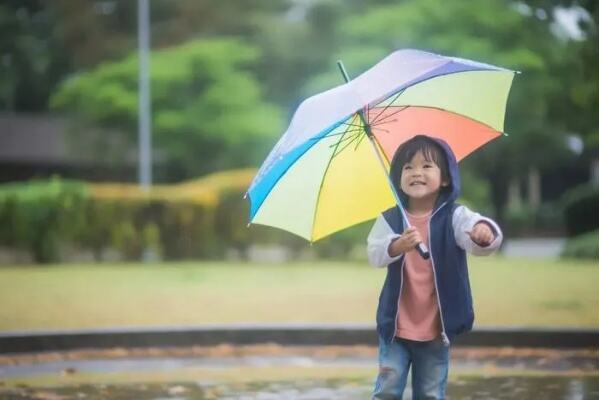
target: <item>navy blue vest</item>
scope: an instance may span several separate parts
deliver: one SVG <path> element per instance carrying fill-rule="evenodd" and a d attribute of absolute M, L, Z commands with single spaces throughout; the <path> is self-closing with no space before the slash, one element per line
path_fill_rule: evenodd
<path fill-rule="evenodd" d="M 450 340 L 458 334 L 471 330 L 474 319 L 473 307 L 465 251 L 458 246 L 455 240 L 452 223 L 452 215 L 458 205 L 450 201 L 438 208 L 431 217 L 429 232 L 429 244 L 433 265 L 435 269 L 436 283 L 444 331 Z M 394 338 L 396 327 L 396 317 L 402 277 L 402 268 L 404 256 L 387 267 L 387 275 L 379 299 L 377 314 L 377 330 L 381 338 L 389 342 Z M 399 234 L 404 231 L 402 216 L 396 206 L 383 212 L 383 216 L 394 232 Z"/>

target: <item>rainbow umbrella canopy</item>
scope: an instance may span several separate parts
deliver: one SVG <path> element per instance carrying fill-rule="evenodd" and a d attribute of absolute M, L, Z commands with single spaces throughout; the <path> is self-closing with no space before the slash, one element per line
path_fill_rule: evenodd
<path fill-rule="evenodd" d="M 283 229 L 313 242 L 342 229 L 376 217 L 380 212 L 397 204 L 388 176 L 389 164 L 398 146 L 415 135 L 424 134 L 441 138 L 449 144 L 459 160 L 503 133 L 506 102 L 515 72 L 492 65 L 410 49 L 396 51 L 353 80 L 307 99 L 298 107 L 287 130 L 272 150 L 255 176 L 247 193 L 250 200 L 250 223 L 266 225 Z"/>

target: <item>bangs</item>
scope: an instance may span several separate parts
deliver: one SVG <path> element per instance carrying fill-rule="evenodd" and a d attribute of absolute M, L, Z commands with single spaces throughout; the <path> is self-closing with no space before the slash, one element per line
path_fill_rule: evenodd
<path fill-rule="evenodd" d="M 397 162 L 402 166 L 410 162 L 415 155 L 419 152 L 421 152 L 426 160 L 434 162 L 437 166 L 446 168 L 447 164 L 445 155 L 439 144 L 428 138 L 423 136 L 416 136 L 411 140 L 403 144 L 398 150 L 398 155 Z"/>
<path fill-rule="evenodd" d="M 397 149 L 397 153 L 394 162 L 394 176 L 399 177 L 404 165 L 410 162 L 419 151 L 427 161 L 435 163 L 441 171 L 441 175 L 444 179 L 449 180 L 447 158 L 441 145 L 432 139 L 424 135 L 418 135 L 404 143 Z"/>
<path fill-rule="evenodd" d="M 410 162 L 415 155 L 419 152 L 421 152 L 426 161 L 430 162 L 432 161 L 440 167 L 445 163 L 445 157 L 442 155 L 441 150 L 432 143 L 428 143 L 424 141 L 419 141 L 419 143 L 416 143 L 412 146 L 405 146 L 407 147 L 404 152 L 399 154 L 398 161 L 402 166 Z"/>

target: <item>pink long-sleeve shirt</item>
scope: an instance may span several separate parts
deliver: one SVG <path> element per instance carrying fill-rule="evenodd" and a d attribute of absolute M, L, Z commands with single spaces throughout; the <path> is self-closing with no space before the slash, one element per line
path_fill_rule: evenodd
<path fill-rule="evenodd" d="M 441 331 L 439 310 L 435 285 L 433 267 L 430 258 L 425 261 L 415 249 L 406 253 L 403 275 L 403 280 L 399 303 L 396 332 L 396 336 L 401 338 L 418 341 L 428 341 L 433 340 L 439 336 Z M 421 216 L 407 214 L 410 224 L 418 230 L 424 243 L 430 248 L 428 237 L 428 224 L 432 213 Z"/>

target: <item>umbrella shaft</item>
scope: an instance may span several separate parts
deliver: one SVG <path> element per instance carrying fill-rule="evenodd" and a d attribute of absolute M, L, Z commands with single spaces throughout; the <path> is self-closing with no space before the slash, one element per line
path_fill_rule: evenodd
<path fill-rule="evenodd" d="M 369 138 L 372 138 L 372 133 L 371 128 L 367 121 L 364 113 L 363 110 L 357 111 L 364 126 L 364 129 L 366 133 Z M 347 84 L 350 80 L 349 76 L 346 70 L 342 61 L 338 59 L 337 64 L 344 79 Z"/>
<path fill-rule="evenodd" d="M 380 153 L 376 140 L 373 136 L 370 125 L 368 124 L 365 116 L 363 110 L 357 111 L 363 124 L 365 132 L 382 167 L 389 182 L 392 191 L 405 223 L 408 228 L 410 225 L 394 185 L 388 173 L 387 174 L 387 169 Z M 342 61 L 338 59 L 337 64 L 344 79 L 348 83 L 350 79 Z"/>
<path fill-rule="evenodd" d="M 388 181 L 390 187 L 399 209 L 402 215 L 402 216 L 407 228 L 410 224 L 394 184 L 391 177 L 387 172 L 387 169 L 384 161 L 380 153 L 376 139 L 372 136 L 368 136 L 369 140 L 383 170 Z"/>
<path fill-rule="evenodd" d="M 398 209 L 399 209 L 403 219 L 406 228 L 411 226 L 408 219 L 392 179 L 387 172 L 387 169 L 380 153 L 378 145 L 374 137 L 370 126 L 367 121 L 364 110 L 359 110 L 358 114 L 363 124 L 365 132 L 381 165 L 389 183 L 391 189 L 396 201 Z M 350 79 L 342 61 L 338 59 L 337 64 L 347 84 L 350 80 Z M 424 244 L 420 243 L 417 248 L 422 257 L 426 259 L 429 257 L 428 250 Z"/>

